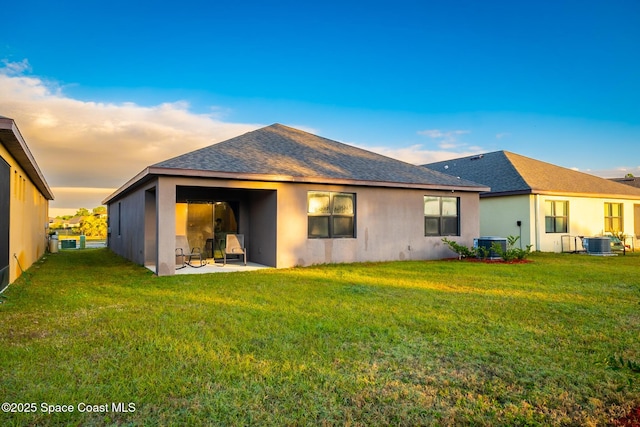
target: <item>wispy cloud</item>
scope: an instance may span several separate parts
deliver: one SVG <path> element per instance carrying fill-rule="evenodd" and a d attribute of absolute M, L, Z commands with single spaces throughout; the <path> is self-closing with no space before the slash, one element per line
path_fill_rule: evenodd
<path fill-rule="evenodd" d="M 511 133 L 507 132 L 504 132 L 496 134 L 496 139 L 502 139 L 511 136 Z"/>
<path fill-rule="evenodd" d="M 420 135 L 426 136 L 431 139 L 438 140 L 438 144 L 441 149 L 446 150 L 453 149 L 467 144 L 465 144 L 460 142 L 458 138 L 462 135 L 468 134 L 471 132 L 467 130 L 461 130 L 443 131 L 439 129 L 429 129 L 416 132 Z"/>
<path fill-rule="evenodd" d="M 10 75 L 14 75 L 21 74 L 27 71 L 31 71 L 31 66 L 28 60 L 24 59 L 18 62 L 11 62 L 5 59 L 1 61 L 4 66 L 4 73 Z"/>
<path fill-rule="evenodd" d="M 389 157 L 404 161 L 411 164 L 420 165 L 461 157 L 477 154 L 484 150 L 478 149 L 448 150 L 445 149 L 437 150 L 431 150 L 420 144 L 398 148 L 379 146 L 369 146 L 361 144 L 351 144 L 370 151 Z"/>
<path fill-rule="evenodd" d="M 189 104 L 183 101 L 170 102 L 152 106 L 143 106 L 132 103 L 105 103 L 81 101 L 65 95 L 58 85 L 35 76 L 27 75 L 31 68 L 27 60 L 19 62 L 5 62 L 0 71 L 0 114 L 14 119 L 57 197 L 52 206 L 68 208 L 76 207 L 77 197 L 66 197 L 72 187 L 111 189 L 120 185 L 150 164 L 227 139 L 257 128 L 259 125 L 223 122 L 214 112 L 207 114 L 197 114 L 189 110 Z"/>
<path fill-rule="evenodd" d="M 575 171 L 586 173 L 604 178 L 622 178 L 630 174 L 636 177 L 640 177 L 640 166 L 633 167 L 629 166 L 622 166 L 606 169 L 582 169 L 574 166 L 568 168 Z"/>
<path fill-rule="evenodd" d="M 431 138 L 437 145 L 437 149 L 431 149 L 428 145 L 422 144 L 417 144 L 410 146 L 397 148 L 387 147 L 383 147 L 359 146 L 363 148 L 390 157 L 405 161 L 406 162 L 419 165 L 424 164 L 477 154 L 484 151 L 482 147 L 475 145 L 471 145 L 461 140 L 461 136 L 470 134 L 470 130 L 452 130 L 428 129 L 419 131 L 418 130 L 417 134 Z"/>
<path fill-rule="evenodd" d="M 620 166 L 615 168 L 607 169 L 591 169 L 581 170 L 577 168 L 572 168 L 572 169 L 580 171 L 601 177 L 606 178 L 622 178 L 630 174 L 636 177 L 640 177 L 640 166 L 633 167 L 625 166 Z"/>

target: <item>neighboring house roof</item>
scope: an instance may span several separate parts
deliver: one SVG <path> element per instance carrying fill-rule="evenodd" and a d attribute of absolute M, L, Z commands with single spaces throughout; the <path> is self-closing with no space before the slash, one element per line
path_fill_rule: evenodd
<path fill-rule="evenodd" d="M 85 218 L 85 216 L 74 216 L 67 221 L 70 226 L 75 227 L 79 227 L 81 223 Z"/>
<path fill-rule="evenodd" d="M 640 177 L 626 177 L 624 178 L 608 178 L 612 181 L 631 186 L 635 187 L 640 188 Z"/>
<path fill-rule="evenodd" d="M 0 115 L 0 142 L 25 172 L 30 179 L 46 199 L 53 200 L 54 196 L 27 145 L 19 131 L 14 120 Z"/>
<path fill-rule="evenodd" d="M 571 195 L 593 197 L 603 197 L 640 199 L 640 190 L 602 178 L 551 164 L 506 151 L 498 151 L 422 165 L 427 168 L 484 184 L 492 188 L 489 192 L 481 193 L 481 197 L 521 194 L 532 194 Z"/>
<path fill-rule="evenodd" d="M 274 124 L 239 136 L 150 166 L 105 200 L 106 203 L 127 189 L 151 175 L 172 175 L 291 182 L 326 183 L 410 188 L 443 189 L 480 192 L 489 189 L 482 185 L 430 170 L 279 124 Z"/>

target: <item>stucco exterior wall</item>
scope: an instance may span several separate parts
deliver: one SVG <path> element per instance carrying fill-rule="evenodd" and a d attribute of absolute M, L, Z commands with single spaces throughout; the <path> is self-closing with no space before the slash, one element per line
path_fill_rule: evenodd
<path fill-rule="evenodd" d="M 109 204 L 110 234 L 109 245 L 115 252 L 141 265 L 148 259 L 149 244 L 143 246 L 145 228 L 149 230 L 149 211 L 145 225 L 145 191 L 153 188 L 155 192 L 157 223 L 157 274 L 162 275 L 175 274 L 175 236 L 179 225 L 177 218 L 185 217 L 175 208 L 177 188 L 196 187 L 213 197 L 229 191 L 240 205 L 238 231 L 244 235 L 248 253 L 248 260 L 280 268 L 325 263 L 430 259 L 436 259 L 454 256 L 447 245 L 443 244 L 440 237 L 424 237 L 424 195 L 460 197 L 460 236 L 450 238 L 468 246 L 479 233 L 479 193 L 425 190 L 313 184 L 177 177 L 159 177 L 123 197 L 113 199 Z M 308 239 L 307 191 L 347 192 L 356 194 L 356 238 Z"/>
<path fill-rule="evenodd" d="M 10 215 L 9 238 L 9 284 L 16 279 L 46 252 L 48 238 L 48 220 L 49 202 L 37 188 L 17 162 L 9 154 L 4 147 L 0 144 L 0 156 L 10 165 Z"/>
<path fill-rule="evenodd" d="M 522 243 L 523 248 L 530 244 L 534 245 L 533 250 L 535 250 L 535 222 L 533 202 L 533 196 L 529 195 L 513 195 L 515 196 L 489 197 L 480 199 L 480 236 L 497 236 L 501 237 L 516 236 L 520 236 L 519 243 Z M 517 221 L 521 221 L 521 225 L 517 226 Z"/>
<path fill-rule="evenodd" d="M 531 244 L 533 249 L 545 252 L 555 252 L 568 251 L 568 244 L 574 245 L 573 238 L 577 236 L 601 236 L 605 234 L 604 203 L 623 203 L 623 229 L 626 234 L 632 235 L 640 231 L 634 230 L 634 205 L 640 205 L 640 201 L 629 199 L 601 198 L 549 195 L 517 195 L 513 196 L 490 197 L 482 198 L 480 204 L 480 233 L 484 236 L 497 236 L 506 237 L 510 235 L 519 235 L 520 231 L 516 224 L 518 220 L 522 221 L 521 232 L 522 247 Z M 547 233 L 545 227 L 545 202 L 550 200 L 565 201 L 569 202 L 568 229 L 566 233 Z M 563 241 L 563 236 L 569 236 Z"/>
<path fill-rule="evenodd" d="M 128 194 L 108 205 L 108 216 L 109 220 L 108 235 L 108 245 L 115 253 L 136 263 L 143 265 L 145 261 L 145 191 L 147 186 Z"/>
<path fill-rule="evenodd" d="M 560 200 L 569 202 L 569 213 L 568 230 L 567 234 L 571 236 L 601 236 L 610 233 L 605 233 L 605 203 L 623 203 L 623 231 L 627 234 L 634 234 L 634 204 L 639 204 L 640 201 L 628 199 L 575 197 L 551 196 L 541 195 L 539 197 L 540 201 L 538 209 L 538 215 L 540 219 L 540 246 L 542 251 L 555 252 L 561 252 L 561 235 L 566 233 L 545 233 L 544 212 L 545 200 Z"/>
<path fill-rule="evenodd" d="M 325 263 L 438 259 L 455 255 L 442 241 L 442 237 L 424 237 L 424 195 L 460 197 L 460 236 L 450 238 L 470 247 L 479 231 L 478 215 L 479 211 L 479 199 L 477 193 L 452 192 L 366 187 L 300 184 L 283 188 L 278 194 L 278 267 L 302 266 Z M 328 191 L 356 193 L 356 238 L 312 239 L 307 237 L 307 191 Z"/>

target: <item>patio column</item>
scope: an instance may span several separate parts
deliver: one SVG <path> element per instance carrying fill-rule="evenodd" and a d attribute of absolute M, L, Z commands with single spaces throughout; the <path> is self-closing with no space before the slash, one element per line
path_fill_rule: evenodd
<path fill-rule="evenodd" d="M 156 275 L 161 276 L 171 275 L 175 274 L 175 250 L 176 228 L 176 186 L 174 180 L 170 178 L 159 177 L 158 181 L 157 194 L 157 240 L 158 248 L 157 252 Z"/>

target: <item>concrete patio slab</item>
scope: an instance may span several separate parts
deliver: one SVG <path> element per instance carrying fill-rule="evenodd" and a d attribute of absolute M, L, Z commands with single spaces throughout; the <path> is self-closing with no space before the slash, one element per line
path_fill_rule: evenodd
<path fill-rule="evenodd" d="M 175 270 L 175 275 L 203 274 L 222 273 L 253 271 L 272 268 L 272 267 L 250 262 L 248 262 L 246 266 L 241 262 L 233 261 L 223 265 L 221 260 L 214 263 L 213 259 L 209 258 L 205 266 L 196 268 L 188 266 Z M 144 266 L 155 273 L 156 271 L 156 265 L 149 264 Z"/>

